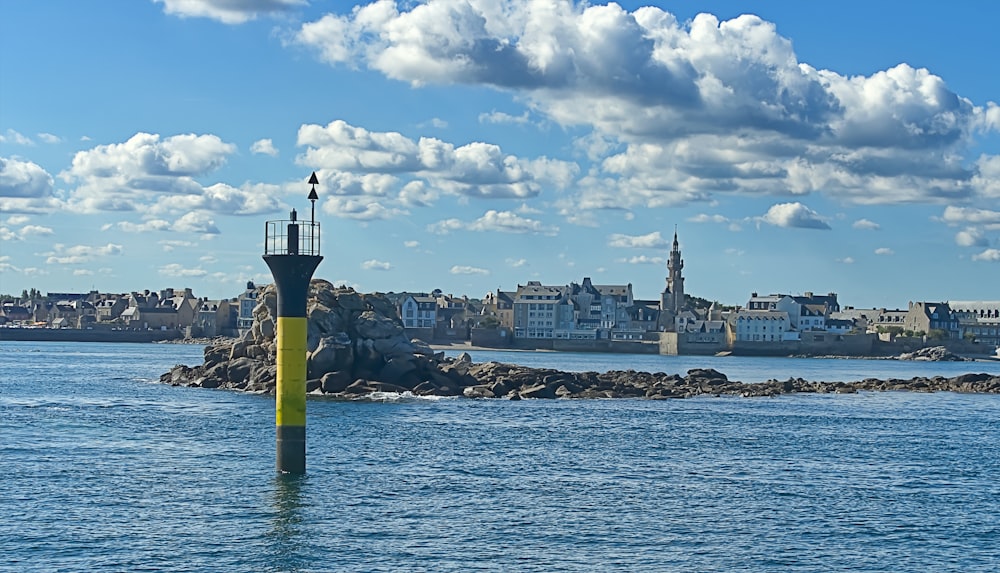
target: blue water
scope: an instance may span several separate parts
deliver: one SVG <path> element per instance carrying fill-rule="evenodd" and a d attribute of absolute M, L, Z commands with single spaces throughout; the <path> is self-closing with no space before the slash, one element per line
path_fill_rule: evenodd
<path fill-rule="evenodd" d="M 308 475 L 284 479 L 274 473 L 273 401 L 265 396 L 164 386 L 150 381 L 177 363 L 200 363 L 200 346 L 0 342 L 0 571 L 996 571 L 1000 566 L 1000 395 L 865 393 L 853 395 L 791 395 L 773 399 L 701 398 L 678 400 L 503 401 L 400 399 L 357 402 L 309 401 Z M 830 360 L 822 367 L 834 380 L 861 361 Z M 637 367 L 635 357 L 592 356 L 593 363 L 627 361 L 618 368 Z M 731 378 L 748 380 L 732 363 L 724 370 Z M 779 370 L 782 359 L 763 359 Z"/>

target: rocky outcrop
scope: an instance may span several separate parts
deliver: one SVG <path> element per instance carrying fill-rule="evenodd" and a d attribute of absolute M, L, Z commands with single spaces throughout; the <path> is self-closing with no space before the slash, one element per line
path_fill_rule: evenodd
<path fill-rule="evenodd" d="M 423 341 L 407 339 L 393 304 L 381 294 L 360 294 L 349 288 L 337 288 L 323 279 L 311 282 L 307 312 L 308 319 L 307 392 L 351 399 L 379 392 L 409 392 L 415 395 L 455 396 L 514 399 L 601 398 L 626 397 L 656 399 L 684 398 L 701 395 L 773 396 L 790 393 L 846 393 L 895 390 L 1000 393 L 1000 377 L 987 374 L 967 374 L 950 378 L 943 377 L 881 380 L 869 379 L 853 382 L 812 382 L 797 378 L 750 384 L 731 380 L 724 374 L 713 369 L 691 369 L 686 375 L 630 371 L 570 372 L 493 362 L 475 364 L 466 352 L 453 359 L 433 351 Z M 272 284 L 259 295 L 252 329 L 239 339 L 217 340 L 205 347 L 203 364 L 195 367 L 180 365 L 160 377 L 161 382 L 179 385 L 273 393 L 276 385 L 276 294 Z"/>
<path fill-rule="evenodd" d="M 307 307 L 307 392 L 354 396 L 380 391 L 386 391 L 441 395 L 460 395 L 465 387 L 477 382 L 467 374 L 469 359 L 450 359 L 432 350 L 424 342 L 407 338 L 393 303 L 381 294 L 362 294 L 345 287 L 338 288 L 323 280 L 312 280 Z M 180 365 L 160 377 L 162 382 L 179 385 L 273 393 L 276 385 L 276 342 L 277 298 L 274 285 L 270 285 L 259 295 L 252 328 L 239 339 L 217 340 L 205 348 L 203 365 L 192 367 Z"/>
<path fill-rule="evenodd" d="M 900 360 L 934 361 L 966 361 L 967 359 L 950 351 L 944 346 L 936 346 L 934 347 L 925 347 L 910 353 L 903 353 L 897 358 Z"/>

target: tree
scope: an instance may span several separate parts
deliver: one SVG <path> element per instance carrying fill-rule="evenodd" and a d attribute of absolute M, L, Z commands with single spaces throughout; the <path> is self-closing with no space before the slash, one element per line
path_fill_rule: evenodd
<path fill-rule="evenodd" d="M 949 338 L 947 331 L 940 329 L 931 329 L 927 335 L 929 339 L 934 340 L 944 340 Z"/>

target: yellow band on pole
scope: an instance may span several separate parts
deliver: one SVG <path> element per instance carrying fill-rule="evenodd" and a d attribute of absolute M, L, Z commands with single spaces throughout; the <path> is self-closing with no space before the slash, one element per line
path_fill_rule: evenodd
<path fill-rule="evenodd" d="M 306 317 L 277 317 L 277 375 L 276 398 L 276 426 L 306 426 L 307 337 L 308 326 Z"/>

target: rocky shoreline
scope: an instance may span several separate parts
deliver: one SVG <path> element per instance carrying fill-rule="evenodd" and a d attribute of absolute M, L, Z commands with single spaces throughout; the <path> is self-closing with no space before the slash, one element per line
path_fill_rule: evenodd
<path fill-rule="evenodd" d="M 795 378 L 750 384 L 731 380 L 724 374 L 713 369 L 690 369 L 686 375 L 631 371 L 571 372 L 494 362 L 474 364 L 467 352 L 451 359 L 420 341 L 407 339 L 393 305 L 381 294 L 360 294 L 349 288 L 337 288 L 325 280 L 312 281 L 308 309 L 308 393 L 340 399 L 356 399 L 380 392 L 407 393 L 417 396 L 463 396 L 471 398 L 533 399 L 576 398 L 637 398 L 660 399 L 684 398 L 702 395 L 771 396 L 793 393 L 854 393 L 860 391 L 891 391 L 1000 393 L 1000 376 L 971 373 L 949 378 L 940 377 L 839 382 L 818 382 Z M 271 286 L 260 295 L 252 329 L 239 339 L 212 339 L 205 349 L 203 365 L 194 366 L 178 365 L 160 377 L 161 382 L 173 385 L 224 389 L 273 394 L 276 382 L 275 341 L 276 294 Z"/>

